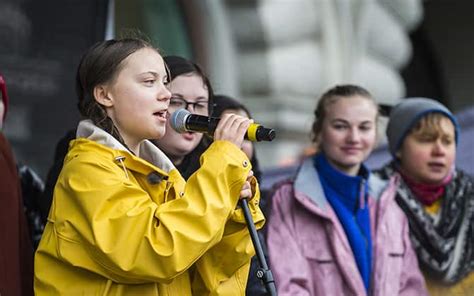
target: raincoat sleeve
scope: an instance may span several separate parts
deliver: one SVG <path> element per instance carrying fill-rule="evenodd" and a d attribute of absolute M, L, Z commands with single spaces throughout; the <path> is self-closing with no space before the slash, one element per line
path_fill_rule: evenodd
<path fill-rule="evenodd" d="M 242 232 L 230 233 L 231 237 L 220 240 L 228 232 L 224 227 L 232 215 L 237 203 L 240 191 L 251 167 L 243 165 L 246 155 L 230 142 L 217 141 L 204 154 L 209 161 L 203 162 L 198 174 L 191 176 L 184 188 L 184 193 L 182 197 L 159 204 L 153 201 L 148 194 L 138 183 L 124 179 L 124 173 L 119 166 L 112 162 L 98 161 L 94 153 L 81 157 L 74 157 L 66 165 L 56 187 L 53 212 L 57 213 L 51 216 L 59 241 L 57 248 L 60 258 L 74 266 L 94 271 L 118 283 L 137 283 L 156 282 L 169 283 L 174 278 L 187 270 L 211 248 L 216 247 L 214 252 L 224 260 L 233 260 L 218 252 L 234 249 L 242 253 L 251 253 L 245 240 L 237 241 L 245 237 Z M 242 266 L 240 256 L 237 266 Z"/>
<path fill-rule="evenodd" d="M 292 199 L 292 190 L 290 185 L 284 185 L 276 191 L 272 198 L 272 207 L 271 214 L 268 225 L 267 241 L 270 263 L 270 267 L 274 276 L 276 286 L 277 286 L 278 295 L 315 295 L 312 290 L 311 271 L 309 266 L 300 249 L 297 244 L 293 222 L 292 212 L 290 205 Z"/>
<path fill-rule="evenodd" d="M 251 257 L 256 254 L 248 231 L 242 208 L 238 207 L 233 211 L 230 219 L 226 223 L 222 240 L 202 256 L 196 264 L 197 272 L 193 284 L 193 292 L 199 295 L 244 295 L 247 283 Z M 265 219 L 258 205 L 260 196 L 256 179 L 251 181 L 253 196 L 249 201 L 249 207 L 255 227 L 259 229 L 263 226 Z"/>

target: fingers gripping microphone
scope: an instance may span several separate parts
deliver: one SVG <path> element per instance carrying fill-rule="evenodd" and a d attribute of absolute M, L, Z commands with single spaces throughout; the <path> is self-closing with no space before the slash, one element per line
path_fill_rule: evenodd
<path fill-rule="evenodd" d="M 216 128 L 220 118 L 209 117 L 193 114 L 185 109 L 179 109 L 172 114 L 170 119 L 170 123 L 171 127 L 179 133 L 190 132 L 197 132 L 208 133 L 213 134 Z M 245 139 L 252 141 L 272 141 L 275 136 L 275 131 L 272 129 L 266 128 L 258 124 L 253 123 L 249 127 L 245 136 Z"/>

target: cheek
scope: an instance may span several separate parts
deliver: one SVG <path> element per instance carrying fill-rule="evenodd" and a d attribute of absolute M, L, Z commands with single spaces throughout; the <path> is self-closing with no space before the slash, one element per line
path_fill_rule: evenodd
<path fill-rule="evenodd" d="M 203 133 L 197 133 L 197 135 L 194 141 L 196 143 L 196 147 L 197 145 L 202 139 L 204 135 Z"/>
<path fill-rule="evenodd" d="M 336 132 L 328 131 L 323 131 L 320 136 L 320 142 L 323 148 L 324 147 L 329 148 L 339 143 L 344 141 L 344 136 Z"/>
<path fill-rule="evenodd" d="M 253 148 L 252 143 L 248 141 L 244 141 L 242 145 L 242 149 L 249 159 L 251 159 L 253 155 Z"/>
<path fill-rule="evenodd" d="M 176 141 L 180 135 L 168 124 L 167 124 L 166 128 L 165 133 L 160 140 L 163 142 L 170 143 L 172 143 Z M 164 145 L 163 143 L 162 145 Z"/>
<path fill-rule="evenodd" d="M 430 158 L 430 152 L 424 149 L 417 149 L 411 148 L 413 149 L 405 149 L 402 155 L 402 160 L 405 165 L 419 167 L 419 165 L 423 164 L 424 163 Z"/>
<path fill-rule="evenodd" d="M 456 148 L 455 146 L 453 147 L 446 152 L 447 158 L 450 163 L 450 164 L 454 163 L 454 162 L 456 158 Z"/>
<path fill-rule="evenodd" d="M 377 141 L 377 136 L 375 130 L 374 131 L 367 133 L 368 134 L 364 136 L 363 141 L 366 146 L 371 149 L 376 145 Z"/>

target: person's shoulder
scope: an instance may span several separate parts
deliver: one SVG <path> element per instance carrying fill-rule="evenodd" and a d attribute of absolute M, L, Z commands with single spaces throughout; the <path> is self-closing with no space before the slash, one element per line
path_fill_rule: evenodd
<path fill-rule="evenodd" d="M 389 179 L 394 175 L 396 171 L 394 167 L 394 162 L 389 162 L 385 164 L 382 167 L 372 170 L 372 175 L 374 175 L 384 180 L 388 180 Z"/>
<path fill-rule="evenodd" d="M 3 133 L 0 130 L 0 150 L 1 154 L 11 154 L 12 152 L 10 143 Z"/>
<path fill-rule="evenodd" d="M 278 181 L 274 184 L 273 185 L 268 192 L 268 195 L 272 201 L 273 202 L 278 201 L 276 202 L 280 202 L 280 199 L 284 200 L 292 197 L 294 193 L 294 178 L 288 178 Z"/>
<path fill-rule="evenodd" d="M 474 176 L 461 169 L 456 169 L 455 172 L 456 177 L 454 178 L 464 180 L 465 182 L 469 182 L 474 183 Z"/>
<path fill-rule="evenodd" d="M 0 132 L 0 168 L 2 172 L 3 173 L 7 171 L 10 173 L 16 172 L 16 163 L 11 146 L 9 142 L 2 132 Z"/>
<path fill-rule="evenodd" d="M 284 179 L 283 179 L 276 182 L 272 187 L 272 191 L 274 191 L 278 190 L 282 188 L 286 188 L 294 186 L 294 181 L 295 183 L 294 177 L 289 177 Z"/>
<path fill-rule="evenodd" d="M 83 178 L 94 177 L 92 173 L 96 173 L 99 171 L 115 171 L 119 168 L 117 164 L 119 160 L 118 153 L 113 149 L 90 140 L 80 138 L 72 141 L 70 149 L 65 158 L 63 169 L 64 172 L 74 174 L 79 171 L 82 175 Z"/>
<path fill-rule="evenodd" d="M 473 197 L 471 198 L 474 198 L 474 176 L 473 176 L 462 170 L 456 168 L 454 177 L 452 183 L 455 188 L 455 190 L 461 190 L 466 191 L 467 194 L 471 194 Z"/>

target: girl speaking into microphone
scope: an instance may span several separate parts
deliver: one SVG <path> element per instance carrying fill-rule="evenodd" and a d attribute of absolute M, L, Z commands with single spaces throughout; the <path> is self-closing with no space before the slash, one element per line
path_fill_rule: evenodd
<path fill-rule="evenodd" d="M 257 183 L 252 175 L 250 162 L 241 147 L 245 132 L 252 120 L 232 114 L 223 117 L 214 134 L 214 141 L 202 155 L 200 168 L 186 182 L 164 153 L 147 139 L 161 138 L 165 132 L 171 93 L 167 87 L 169 78 L 163 58 L 158 51 L 145 41 L 138 39 L 123 39 L 100 42 L 89 49 L 82 58 L 77 73 L 77 91 L 80 111 L 85 120 L 79 122 L 76 140 L 72 141 L 55 189 L 46 227 L 35 257 L 35 294 L 40 295 L 96 295 L 244 295 L 250 259 L 254 252 L 242 212 L 237 206 L 239 198 L 248 198 L 256 225 L 260 228 L 265 220 L 259 208 L 259 193 Z"/>

